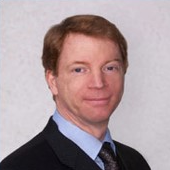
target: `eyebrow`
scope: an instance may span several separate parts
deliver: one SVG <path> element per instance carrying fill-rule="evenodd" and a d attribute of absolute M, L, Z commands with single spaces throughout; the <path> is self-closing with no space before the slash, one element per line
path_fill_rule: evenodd
<path fill-rule="evenodd" d="M 116 59 L 106 61 L 104 64 L 111 63 L 111 62 L 115 62 L 122 63 L 124 61 L 120 58 L 114 58 Z"/>
<path fill-rule="evenodd" d="M 73 65 L 77 65 L 75 64 L 79 65 L 83 65 L 90 66 L 90 63 L 85 61 L 74 61 L 74 62 L 69 64 L 68 67 L 72 66 Z M 114 62 L 122 63 L 124 61 L 120 58 L 116 58 L 112 60 L 109 60 L 103 63 L 105 64 L 102 65 L 105 65 L 109 63 Z"/>
<path fill-rule="evenodd" d="M 70 64 L 79 64 L 88 65 L 90 63 L 83 61 L 76 61 Z"/>
<path fill-rule="evenodd" d="M 89 66 L 91 64 L 85 61 L 75 61 L 71 63 L 67 66 L 69 67 L 75 65 L 84 65 Z"/>
<path fill-rule="evenodd" d="M 89 65 L 89 62 L 83 61 L 73 61 L 75 62 L 71 63 L 71 65 L 74 64 L 78 64 Z M 122 59 L 118 58 L 114 58 L 116 59 L 106 61 L 105 64 L 108 63 L 117 61 L 118 62 L 122 62 Z"/>

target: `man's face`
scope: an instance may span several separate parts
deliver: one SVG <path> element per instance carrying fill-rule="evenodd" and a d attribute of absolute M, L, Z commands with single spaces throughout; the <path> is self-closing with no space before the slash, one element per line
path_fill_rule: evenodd
<path fill-rule="evenodd" d="M 69 34 L 66 38 L 63 47 L 59 60 L 58 73 L 57 77 L 54 78 L 54 87 L 51 88 L 52 93 L 56 96 L 56 101 L 57 107 L 60 113 L 67 119 L 79 125 L 90 125 L 96 124 L 107 123 L 110 116 L 120 102 L 123 93 L 124 81 L 124 76 L 123 65 L 119 49 L 117 45 L 111 41 L 107 39 L 101 39 L 83 35 L 81 34 Z"/>

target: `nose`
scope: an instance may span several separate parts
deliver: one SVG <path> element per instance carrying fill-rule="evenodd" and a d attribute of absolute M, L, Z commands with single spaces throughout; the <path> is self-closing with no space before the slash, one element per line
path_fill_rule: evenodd
<path fill-rule="evenodd" d="M 91 73 L 90 76 L 89 83 L 88 81 L 89 85 L 88 83 L 89 88 L 94 88 L 99 89 L 103 88 L 106 84 L 104 74 L 103 73 L 98 71 L 98 72 Z"/>

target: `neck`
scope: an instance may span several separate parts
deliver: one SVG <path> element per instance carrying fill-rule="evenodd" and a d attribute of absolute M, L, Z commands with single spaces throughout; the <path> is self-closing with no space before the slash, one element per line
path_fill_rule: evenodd
<path fill-rule="evenodd" d="M 100 122 L 95 122 L 95 123 L 93 122 L 85 121 L 72 115 L 72 114 L 64 112 L 61 111 L 59 107 L 57 107 L 58 110 L 60 115 L 65 119 L 78 127 L 84 131 L 90 134 L 96 138 L 101 141 L 104 139 L 107 129 L 108 125 L 108 120 L 107 120 Z"/>
<path fill-rule="evenodd" d="M 100 124 L 95 125 L 93 124 L 94 125 L 90 124 L 80 124 L 76 122 L 71 121 L 73 122 L 71 123 L 73 123 L 78 127 L 84 131 L 90 134 L 96 138 L 101 141 L 103 141 L 104 138 L 106 134 L 107 129 L 107 125 L 105 124 L 106 125 Z"/>

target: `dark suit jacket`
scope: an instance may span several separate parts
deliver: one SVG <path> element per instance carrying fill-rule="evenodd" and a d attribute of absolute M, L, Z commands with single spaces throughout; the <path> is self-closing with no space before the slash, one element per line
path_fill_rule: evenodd
<path fill-rule="evenodd" d="M 51 118 L 48 123 L 44 130 L 30 141 L 21 147 L 6 158 L 1 162 L 0 166 L 0 170 L 72 170 L 100 170 L 97 164 L 73 142 L 64 136 L 59 132 L 56 124 Z M 119 163 L 121 167 L 121 170 L 150 170 L 149 166 L 145 160 L 138 152 L 133 149 L 129 147 L 114 141 L 116 146 L 118 158 Z"/>

